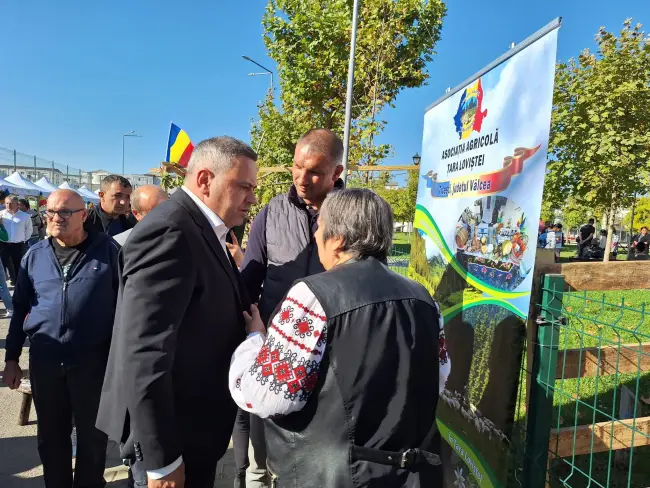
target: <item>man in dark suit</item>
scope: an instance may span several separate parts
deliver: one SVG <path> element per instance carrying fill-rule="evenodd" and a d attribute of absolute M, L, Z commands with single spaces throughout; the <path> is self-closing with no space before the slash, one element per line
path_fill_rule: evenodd
<path fill-rule="evenodd" d="M 153 488 L 212 488 L 218 461 L 227 449 L 237 410 L 229 395 L 228 374 L 232 354 L 245 337 L 245 325 L 242 312 L 250 307 L 246 291 L 240 284 L 238 271 L 225 245 L 228 229 L 241 224 L 255 199 L 257 154 L 247 145 L 227 136 L 202 141 L 193 151 L 183 188 L 153 210 L 136 226 L 122 250 L 120 263 L 121 281 L 110 355 L 97 425 L 113 439 L 124 439 L 125 421 L 131 421 L 126 448 L 133 446 L 135 457 L 132 470 L 135 485 Z"/>

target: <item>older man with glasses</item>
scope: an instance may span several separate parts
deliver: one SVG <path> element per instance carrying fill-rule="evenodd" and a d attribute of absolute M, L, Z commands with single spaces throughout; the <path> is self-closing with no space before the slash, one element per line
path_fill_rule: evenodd
<path fill-rule="evenodd" d="M 6 341 L 4 381 L 13 390 L 20 385 L 22 371 L 18 362 L 26 337 L 30 338 L 29 362 L 30 378 L 38 420 L 38 449 L 44 469 L 45 488 L 100 488 L 106 484 L 103 477 L 107 439 L 95 426 L 104 375 L 107 363 L 118 290 L 118 244 L 106 234 L 85 232 L 83 225 L 88 215 L 81 197 L 72 190 L 57 190 L 48 199 L 46 212 L 50 237 L 33 245 L 23 257 L 13 296 L 14 311 Z M 73 417 L 77 433 L 76 467 L 73 481 L 71 434 Z"/>

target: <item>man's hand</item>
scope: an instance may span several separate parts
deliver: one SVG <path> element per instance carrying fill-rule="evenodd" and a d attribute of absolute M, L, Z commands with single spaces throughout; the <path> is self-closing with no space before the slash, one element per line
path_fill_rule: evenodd
<path fill-rule="evenodd" d="M 258 308 L 254 303 L 251 306 L 251 315 L 245 311 L 243 312 L 246 324 L 246 329 L 248 335 L 254 332 L 259 332 L 266 335 L 266 329 L 263 322 L 262 322 Z"/>
<path fill-rule="evenodd" d="M 180 463 L 182 464 L 174 471 L 168 475 L 162 478 L 154 480 L 152 479 L 148 479 L 148 488 L 184 488 L 185 484 L 185 468 L 184 463 Z"/>
<path fill-rule="evenodd" d="M 20 385 L 23 374 L 22 370 L 19 365 L 17 361 L 10 360 L 6 362 L 4 371 L 3 375 L 3 379 L 4 383 L 8 385 L 9 388 L 13 390 L 17 389 Z"/>
<path fill-rule="evenodd" d="M 238 268 L 240 268 L 243 262 L 244 256 L 241 248 L 235 235 L 233 231 L 230 231 L 230 235 L 233 243 L 226 243 L 227 248 L 229 251 Z"/>

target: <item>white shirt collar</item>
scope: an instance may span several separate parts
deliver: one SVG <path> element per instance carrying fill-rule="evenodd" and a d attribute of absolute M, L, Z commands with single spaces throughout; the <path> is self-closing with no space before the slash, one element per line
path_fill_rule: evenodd
<path fill-rule="evenodd" d="M 194 194 L 190 190 L 183 186 L 182 189 L 194 202 L 209 221 L 222 247 L 226 250 L 226 237 L 229 229 L 227 227 L 220 217 L 206 205 Z"/>

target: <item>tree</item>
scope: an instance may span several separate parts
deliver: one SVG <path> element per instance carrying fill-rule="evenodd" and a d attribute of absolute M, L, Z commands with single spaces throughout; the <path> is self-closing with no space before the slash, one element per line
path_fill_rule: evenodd
<path fill-rule="evenodd" d="M 572 229 L 578 229 L 591 218 L 595 219 L 596 223 L 600 221 L 602 217 L 602 214 L 594 210 L 588 205 L 586 205 L 574 197 L 569 197 L 564 205 L 561 209 L 563 223 L 567 230 Z"/>
<path fill-rule="evenodd" d="M 635 206 L 633 232 L 640 232 L 640 228 L 644 226 L 650 228 L 650 198 L 646 197 L 642 197 L 637 200 Z M 630 227 L 632 214 L 630 211 L 624 218 L 622 224 L 627 229 Z"/>
<path fill-rule="evenodd" d="M 254 147 L 260 146 L 260 162 L 262 166 L 287 166 L 291 164 L 296 140 L 310 128 L 325 127 L 343 135 L 353 0 L 270 0 L 263 18 L 264 40 L 270 56 L 276 61 L 281 90 L 277 104 L 271 92 L 259 106 L 259 119 L 253 123 L 251 134 Z M 375 139 L 387 123 L 378 118 L 383 108 L 391 106 L 402 89 L 422 86 L 428 78 L 426 63 L 432 60 L 435 45 L 438 41 L 446 8 L 442 0 L 363 0 L 359 13 L 350 146 L 350 161 L 354 164 L 376 164 L 392 153 L 390 145 L 376 143 Z M 259 192 L 260 203 L 264 204 L 275 195 L 286 190 L 291 178 L 289 174 L 276 173 L 264 180 Z"/>
<path fill-rule="evenodd" d="M 577 59 L 558 64 L 556 73 L 550 143 L 549 148 L 552 159 L 549 164 L 544 197 L 558 208 L 570 195 L 596 212 L 604 212 L 612 223 L 615 209 L 630 205 L 636 193 L 644 194 L 649 191 L 648 178 L 650 171 L 650 59 L 650 38 L 646 37 L 639 23 L 633 27 L 631 19 L 627 19 L 618 37 L 601 28 L 596 36 L 598 47 L 596 53 L 584 50 Z M 612 228 L 610 224 L 608 233 L 607 248 L 611 245 Z"/>
<path fill-rule="evenodd" d="M 355 176 L 348 179 L 348 187 L 359 187 L 372 189 L 385 200 L 391 207 L 393 211 L 393 217 L 395 222 L 413 222 L 414 218 L 417 195 L 419 173 L 416 171 L 409 171 L 407 182 L 404 187 L 394 188 L 391 184 L 392 178 L 389 172 L 382 172 L 378 177 L 368 180 L 362 176 Z"/>

